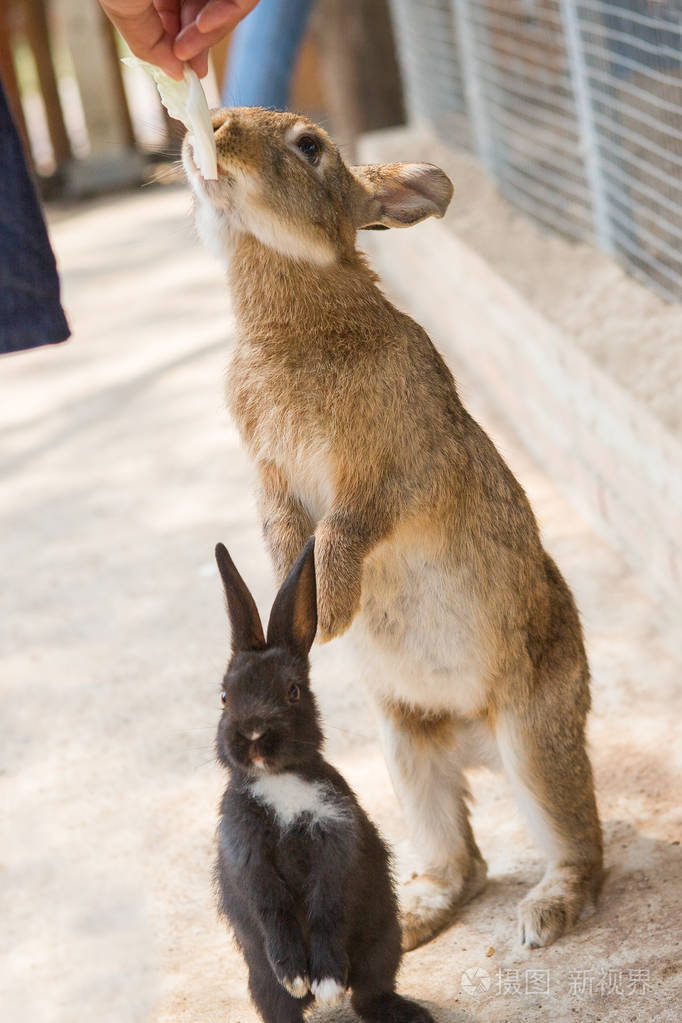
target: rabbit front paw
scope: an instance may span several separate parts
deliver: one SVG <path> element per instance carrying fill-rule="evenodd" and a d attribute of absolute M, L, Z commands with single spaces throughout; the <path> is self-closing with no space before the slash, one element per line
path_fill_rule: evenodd
<path fill-rule="evenodd" d="M 343 997 L 346 989 L 345 986 L 332 977 L 326 977 L 318 980 L 313 980 L 310 990 L 319 1005 L 326 1007 L 330 1007 L 337 1004 Z"/>
<path fill-rule="evenodd" d="M 324 643 L 343 634 L 347 630 L 360 607 L 360 587 L 347 586 L 331 585 L 322 586 L 318 584 L 318 634 L 320 641 Z"/>
<path fill-rule="evenodd" d="M 311 957 L 310 972 L 312 979 L 310 989 L 317 1002 L 324 1006 L 331 1006 L 337 1004 L 342 998 L 346 990 L 349 963 L 346 955 L 341 947 L 326 947 L 326 942 L 322 942 L 313 947 L 313 953 Z"/>
<path fill-rule="evenodd" d="M 342 635 L 349 627 L 354 616 L 353 612 L 343 614 L 335 614 L 332 612 L 318 612 L 318 635 L 320 643 L 326 643 Z"/>
<path fill-rule="evenodd" d="M 349 626 L 360 607 L 364 546 L 353 530 L 346 527 L 342 529 L 330 520 L 323 520 L 318 526 L 315 535 L 315 568 L 317 591 L 318 637 L 321 642 L 326 642 L 341 635 Z"/>
<path fill-rule="evenodd" d="M 294 998 L 301 999 L 305 997 L 310 989 L 308 978 L 304 976 L 298 976 L 292 980 L 281 978 L 280 981 L 285 988 Z"/>
<path fill-rule="evenodd" d="M 294 998 L 301 999 L 308 994 L 310 987 L 305 949 L 302 947 L 294 951 L 285 953 L 268 947 L 267 953 L 270 963 L 277 980 Z"/>

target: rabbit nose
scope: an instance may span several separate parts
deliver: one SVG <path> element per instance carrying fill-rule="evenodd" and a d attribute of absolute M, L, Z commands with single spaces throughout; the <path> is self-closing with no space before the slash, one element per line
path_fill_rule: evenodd
<path fill-rule="evenodd" d="M 252 740 L 249 745 L 249 759 L 254 766 L 261 769 L 265 769 L 265 759 L 262 751 L 259 747 L 257 740 L 264 734 L 261 732 L 257 734 L 253 732 L 250 737 Z"/>
<path fill-rule="evenodd" d="M 252 742 L 254 742 L 261 738 L 264 733 L 264 729 L 258 727 L 249 729 L 246 733 L 246 737 Z"/>

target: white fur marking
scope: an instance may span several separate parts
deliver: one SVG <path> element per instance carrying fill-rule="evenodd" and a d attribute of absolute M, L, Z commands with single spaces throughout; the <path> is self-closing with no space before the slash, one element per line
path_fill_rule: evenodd
<path fill-rule="evenodd" d="M 253 181 L 247 178 L 247 186 L 243 193 L 239 206 L 241 218 L 246 230 L 257 238 L 260 242 L 291 259 L 306 261 L 323 267 L 332 265 L 337 257 L 333 245 L 321 230 L 312 225 L 300 226 L 292 225 L 283 220 L 261 199 L 259 189 Z"/>
<path fill-rule="evenodd" d="M 322 230 L 313 225 L 297 226 L 282 220 L 264 199 L 260 179 L 238 166 L 229 166 L 230 182 L 205 182 L 198 173 L 188 150 L 183 150 L 183 164 L 195 197 L 195 221 L 199 237 L 208 250 L 222 261 L 229 262 L 235 237 L 241 232 L 250 233 L 265 245 L 291 259 L 307 261 L 323 267 L 332 265 L 337 259 L 335 248 Z"/>
<path fill-rule="evenodd" d="M 511 784 L 520 809 L 526 818 L 535 841 L 548 859 L 548 868 L 561 861 L 565 848 L 560 836 L 541 804 L 534 795 L 524 776 L 524 766 L 513 727 L 504 717 L 500 717 L 496 730 L 496 735 L 500 757 Z"/>
<path fill-rule="evenodd" d="M 283 985 L 292 996 L 296 998 L 304 998 L 308 992 L 309 988 L 307 980 L 299 976 L 289 983 L 285 983 Z"/>
<path fill-rule="evenodd" d="M 301 438 L 290 417 L 282 421 L 278 419 L 276 424 L 269 420 L 261 423 L 250 443 L 250 450 L 255 460 L 263 462 L 274 461 L 286 475 L 291 490 L 306 508 L 314 521 L 322 519 L 332 505 L 334 493 L 333 484 L 334 465 L 327 444 L 323 442 L 315 443 L 311 440 Z"/>
<path fill-rule="evenodd" d="M 332 1006 L 338 1003 L 343 997 L 345 990 L 337 981 L 332 978 L 322 978 L 324 979 L 312 981 L 311 992 L 319 1004 L 323 1006 Z"/>
<path fill-rule="evenodd" d="M 234 231 L 234 226 L 223 212 L 217 209 L 204 194 L 197 192 L 195 206 L 195 224 L 198 236 L 205 247 L 215 258 L 223 262 L 229 259 Z"/>
<path fill-rule="evenodd" d="M 485 616 L 473 596 L 476 586 L 473 570 L 465 565 L 444 570 L 444 554 L 430 536 L 416 542 L 414 529 L 407 524 L 404 529 L 398 528 L 390 539 L 379 544 L 366 558 L 363 571 L 362 609 L 348 635 L 362 662 L 363 674 L 376 693 L 390 701 L 419 706 L 422 710 L 454 712 L 457 716 L 470 719 L 479 716 L 485 707 L 489 689 L 490 666 L 486 653 Z"/>
<path fill-rule="evenodd" d="M 309 782 L 290 772 L 284 772 L 279 774 L 268 774 L 254 780 L 250 786 L 253 796 L 274 811 L 281 826 L 285 828 L 290 826 L 297 818 L 304 814 L 311 814 L 311 824 L 327 821 L 339 821 L 347 818 L 347 809 L 334 800 L 330 789 L 323 782 Z"/>
<path fill-rule="evenodd" d="M 441 875 L 447 879 L 447 886 L 452 893 L 453 885 L 462 884 L 462 873 L 469 865 L 469 853 L 462 833 L 465 814 L 464 801 L 467 789 L 457 748 L 449 748 L 441 743 L 428 745 L 413 742 L 409 734 L 396 727 L 393 719 L 382 715 L 380 719 L 382 743 L 390 776 L 412 833 L 424 873 Z"/>
<path fill-rule="evenodd" d="M 286 468 L 292 489 L 307 508 L 313 519 L 320 519 L 328 512 L 333 500 L 332 473 L 332 465 L 327 445 L 322 442 L 316 445 L 309 441 L 307 443 L 291 444 L 289 460 L 281 462 Z"/>

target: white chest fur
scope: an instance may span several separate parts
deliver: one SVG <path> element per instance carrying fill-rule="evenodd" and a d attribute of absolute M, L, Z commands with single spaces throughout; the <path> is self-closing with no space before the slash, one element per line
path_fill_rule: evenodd
<path fill-rule="evenodd" d="M 299 499 L 315 522 L 319 521 L 328 511 L 333 501 L 332 476 L 332 462 L 326 442 L 309 437 L 302 437 L 300 431 L 294 428 L 288 429 L 288 424 L 283 416 L 278 423 L 263 423 L 254 439 L 253 451 L 257 459 L 274 460 L 287 478 L 290 490 Z"/>
<path fill-rule="evenodd" d="M 303 367 L 295 374 L 303 379 L 300 388 L 292 389 L 288 380 L 291 372 L 283 368 L 277 359 L 270 360 L 260 347 L 242 338 L 235 351 L 229 372 L 228 400 L 254 462 L 263 464 L 274 463 L 286 478 L 289 490 L 304 506 L 316 524 L 329 510 L 334 499 L 335 463 L 326 429 L 320 422 L 316 399 L 305 392 L 309 382 Z"/>
<path fill-rule="evenodd" d="M 319 521 L 328 511 L 333 501 L 331 461 L 326 444 L 302 443 L 295 450 L 294 458 L 289 457 L 283 468 L 288 476 L 291 489 L 303 503 L 314 521 Z"/>
<path fill-rule="evenodd" d="M 274 811 L 280 826 L 287 828 L 304 815 L 309 815 L 311 824 L 342 820 L 347 816 L 346 808 L 334 797 L 329 787 L 322 782 L 314 782 L 308 781 L 291 772 L 284 772 L 279 774 L 266 774 L 253 781 L 250 786 L 252 795 L 259 801 Z"/>

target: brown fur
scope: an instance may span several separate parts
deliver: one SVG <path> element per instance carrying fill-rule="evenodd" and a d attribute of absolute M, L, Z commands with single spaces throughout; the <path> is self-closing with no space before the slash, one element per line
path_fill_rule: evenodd
<path fill-rule="evenodd" d="M 443 706 L 424 706 L 417 678 L 413 694 L 384 695 L 379 701 L 404 763 L 395 785 L 407 798 L 429 756 L 445 745 L 455 755 L 465 722 L 478 722 L 497 743 L 548 843 L 549 874 L 521 907 L 521 934 L 530 945 L 549 943 L 571 926 L 597 890 L 601 867 L 601 838 L 583 733 L 589 704 L 589 674 L 577 610 L 559 570 L 542 547 L 535 519 L 523 490 L 487 436 L 462 407 L 451 373 L 421 327 L 390 304 L 354 241 L 357 227 L 406 224 L 445 212 L 452 190 L 442 171 L 420 164 L 348 169 L 323 130 L 294 115 L 240 109 L 215 114 L 220 181 L 201 183 L 186 148 L 185 163 L 197 197 L 198 222 L 215 214 L 226 259 L 239 336 L 229 375 L 228 404 L 258 468 L 264 531 L 280 582 L 314 530 L 320 638 L 327 640 L 344 633 L 360 610 L 366 632 L 378 649 L 400 650 L 410 616 L 411 591 L 389 593 L 381 580 L 394 550 L 403 558 L 424 550 L 425 577 L 439 571 L 455 603 L 443 603 L 441 621 L 427 623 L 436 638 L 456 626 L 465 629 L 464 644 L 477 658 L 481 696 L 464 689 Z M 449 863 L 428 863 L 421 881 L 437 876 L 447 896 L 434 911 L 424 908 L 406 914 L 405 941 L 408 947 L 432 935 L 482 883 L 485 867 L 469 827 L 465 785 L 454 762 L 451 813 L 460 839 Z M 318 139 L 323 155 L 315 168 L 295 148 L 301 131 Z"/>

